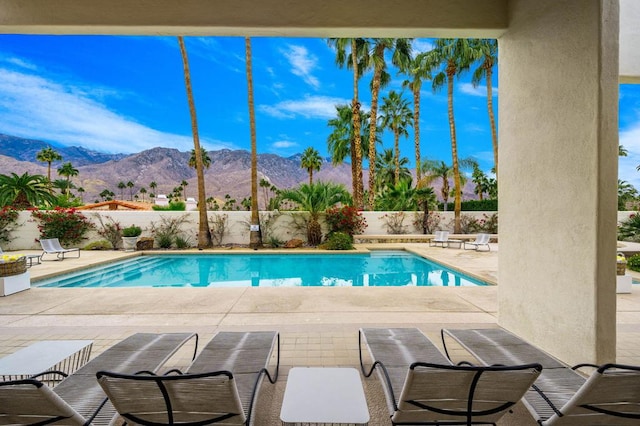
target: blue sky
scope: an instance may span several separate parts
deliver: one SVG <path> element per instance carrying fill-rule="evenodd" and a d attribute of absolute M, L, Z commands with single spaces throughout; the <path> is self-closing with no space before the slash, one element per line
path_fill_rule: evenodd
<path fill-rule="evenodd" d="M 192 148 L 191 126 L 185 91 L 181 58 L 176 37 L 57 36 L 1 35 L 0 40 L 0 133 L 114 153 L 131 153 L 158 146 L 171 147 L 186 151 Z M 291 38 L 252 38 L 258 152 L 290 156 L 312 145 L 324 156 L 328 156 L 326 139 L 331 131 L 326 122 L 335 116 L 335 105 L 349 103 L 352 95 L 352 73 L 335 65 L 335 53 L 323 39 Z M 189 55 L 201 142 L 207 149 L 249 149 L 249 134 L 244 39 L 231 37 L 186 37 L 186 44 Z M 456 81 L 455 110 L 460 158 L 474 157 L 487 172 L 493 165 L 489 124 L 486 106 L 486 85 L 473 89 L 469 74 Z M 426 82 L 421 96 L 421 140 L 423 157 L 451 162 L 446 90 L 434 93 Z M 620 178 L 640 187 L 640 174 L 634 170 L 640 162 L 640 86 L 621 85 L 620 138 L 630 155 L 620 161 Z M 365 110 L 370 106 L 369 83 L 372 77 L 368 73 L 360 82 L 360 96 Z M 401 153 L 413 163 L 413 133 L 411 129 L 409 137 L 401 139 Z M 382 97 L 390 90 L 400 91 L 404 77 L 392 70 L 393 80 L 382 92 Z M 430 51 L 431 41 L 420 39 L 413 42 L 414 51 Z M 393 135 L 388 130 L 383 136 L 384 149 L 393 147 Z M 500 98 L 496 72 L 494 80 L 494 104 Z M 412 103 L 411 94 L 405 90 L 404 96 Z"/>

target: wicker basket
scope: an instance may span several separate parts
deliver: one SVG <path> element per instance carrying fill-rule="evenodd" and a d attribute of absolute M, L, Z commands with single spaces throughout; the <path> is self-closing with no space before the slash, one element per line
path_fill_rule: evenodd
<path fill-rule="evenodd" d="M 621 276 L 625 275 L 626 271 L 626 266 L 627 262 L 625 261 L 618 261 L 616 265 L 617 265 L 617 275 Z"/>
<path fill-rule="evenodd" d="M 22 274 L 22 273 L 26 272 L 26 257 L 22 256 L 18 260 L 10 262 L 0 262 L 0 277 L 4 277 Z"/>

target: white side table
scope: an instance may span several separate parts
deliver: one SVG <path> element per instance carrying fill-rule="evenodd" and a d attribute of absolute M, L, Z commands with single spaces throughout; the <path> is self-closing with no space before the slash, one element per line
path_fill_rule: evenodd
<path fill-rule="evenodd" d="M 39 341 L 32 344 L 0 359 L 0 376 L 3 381 L 24 379 L 49 370 L 59 370 L 69 375 L 82 366 L 89 360 L 93 344 L 93 340 L 51 340 L 47 341 Z M 59 375 L 51 378 L 39 378 L 41 381 L 56 382 L 62 379 Z"/>
<path fill-rule="evenodd" d="M 283 425 L 288 426 L 300 424 L 367 425 L 370 417 L 359 372 L 356 368 L 313 368 L 295 367 L 290 370 L 285 391 L 280 417 Z"/>

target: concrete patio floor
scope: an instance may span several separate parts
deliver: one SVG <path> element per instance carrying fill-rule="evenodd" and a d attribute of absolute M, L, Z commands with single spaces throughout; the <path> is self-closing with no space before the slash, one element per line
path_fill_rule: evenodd
<path fill-rule="evenodd" d="M 37 340 L 76 339 L 94 339 L 93 356 L 125 337 L 136 332 L 160 332 L 187 331 L 199 333 L 202 342 L 206 342 L 218 331 L 251 330 L 279 330 L 282 341 L 281 365 L 284 376 L 292 366 L 358 366 L 357 330 L 361 327 L 418 327 L 440 347 L 439 332 L 441 328 L 495 327 L 497 320 L 497 286 L 480 287 L 407 287 L 383 288 L 376 287 L 294 288 L 97 288 L 89 289 L 37 288 L 0 298 L 0 357 L 13 352 Z M 498 246 L 493 244 L 491 253 L 404 243 L 363 245 L 359 248 L 405 248 L 457 268 L 488 282 L 497 281 Z M 635 286 L 632 293 L 618 295 L 617 362 L 640 365 L 640 289 Z M 34 279 L 103 262 L 109 262 L 139 253 L 109 252 L 82 252 L 81 258 L 58 261 L 46 261 L 29 269 Z M 379 386 L 366 379 L 365 385 L 372 414 L 371 426 L 389 424 Z M 532 424 L 525 410 L 520 410 L 499 424 Z M 280 380 L 271 398 L 273 406 L 279 406 L 285 380 Z M 174 367 L 188 364 L 188 350 L 171 360 Z M 260 424 L 278 424 L 274 408 L 270 417 L 265 418 Z M 467 354 L 460 350 L 453 355 L 457 360 L 470 359 Z"/>

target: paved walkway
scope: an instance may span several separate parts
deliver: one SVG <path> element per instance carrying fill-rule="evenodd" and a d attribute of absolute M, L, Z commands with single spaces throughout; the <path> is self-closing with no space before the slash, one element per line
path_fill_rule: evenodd
<path fill-rule="evenodd" d="M 497 309 L 497 286 L 475 287 L 317 288 L 167 288 L 150 289 L 134 288 L 53 289 L 35 288 L 0 299 L 0 356 L 11 353 L 34 341 L 48 339 L 94 339 L 94 355 L 132 333 L 143 332 L 195 331 L 199 333 L 203 342 L 219 331 L 274 329 L 280 331 L 282 339 L 282 364 L 285 376 L 290 366 L 358 366 L 357 331 L 359 327 L 418 327 L 438 344 L 439 330 L 444 327 L 496 327 Z M 497 281 L 498 246 L 493 244 L 491 252 L 430 247 L 426 244 L 375 244 L 375 248 L 406 248 L 433 258 L 450 266 L 463 265 L 466 272 L 488 282 Z M 631 295 L 618 295 L 617 362 L 640 365 L 640 288 L 635 288 Z M 138 253 L 110 252 L 82 252 L 81 259 L 67 259 L 61 262 L 46 261 L 29 269 L 33 279 L 102 262 L 109 262 Z M 376 416 L 385 419 L 384 404 L 373 390 L 372 403 L 381 414 Z M 177 366 L 186 364 L 187 351 L 172 362 Z M 464 359 L 468 356 L 460 351 L 454 356 Z M 372 418 L 372 426 L 386 423 Z M 513 424 L 528 424 L 519 417 Z"/>

